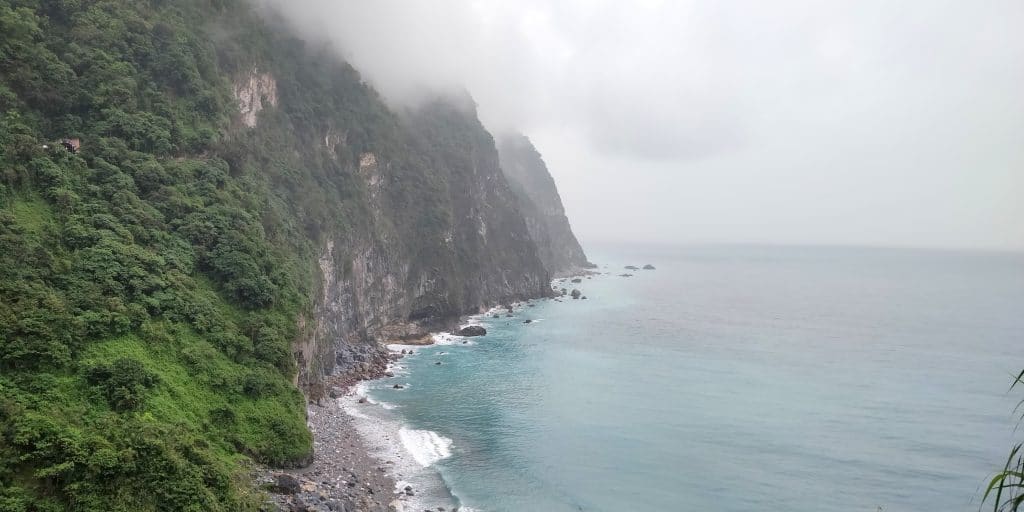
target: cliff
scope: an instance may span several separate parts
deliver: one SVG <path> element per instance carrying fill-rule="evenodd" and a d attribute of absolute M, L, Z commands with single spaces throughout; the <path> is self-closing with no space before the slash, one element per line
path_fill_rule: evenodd
<path fill-rule="evenodd" d="M 187 0 L 172 2 L 0 0 L 0 229 L 0 505 L 12 510 L 256 510 L 262 499 L 250 489 L 248 460 L 287 467 L 306 463 L 312 450 L 303 401 L 317 398 L 323 377 L 337 369 L 366 372 L 379 358 L 378 342 L 417 335 L 493 304 L 548 294 L 550 274 L 534 241 L 525 208 L 502 172 L 495 144 L 466 98 L 440 98 L 401 113 L 390 109 L 353 69 L 332 53 L 300 41 L 238 0 Z M 80 138 L 82 147 L 73 153 L 56 143 L 63 138 Z"/>
<path fill-rule="evenodd" d="M 592 267 L 585 255 L 571 228 L 555 184 L 541 156 L 527 137 L 519 134 L 507 134 L 499 138 L 498 147 L 502 169 L 516 196 L 532 239 L 536 242 L 538 253 L 546 269 L 554 275 L 562 275 L 575 269 Z"/>
<path fill-rule="evenodd" d="M 319 262 L 321 291 L 315 303 L 315 328 L 311 337 L 299 343 L 303 384 L 312 384 L 333 370 L 336 362 L 347 364 L 359 363 L 351 352 L 367 351 L 357 345 L 364 342 L 390 341 L 423 335 L 428 329 L 446 327 L 460 315 L 482 311 L 489 306 L 549 294 L 550 275 L 543 266 L 512 192 L 502 174 L 493 140 L 466 103 L 439 99 L 397 116 L 396 126 L 402 141 L 394 148 L 383 148 L 380 154 L 362 153 L 354 172 L 365 187 L 367 222 L 361 230 L 341 229 L 327 235 L 320 251 Z"/>

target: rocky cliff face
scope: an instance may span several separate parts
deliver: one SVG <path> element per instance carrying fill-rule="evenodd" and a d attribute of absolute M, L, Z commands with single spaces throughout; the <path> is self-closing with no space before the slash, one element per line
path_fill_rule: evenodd
<path fill-rule="evenodd" d="M 315 298 L 311 327 L 296 345 L 301 383 L 316 394 L 317 383 L 337 367 L 367 373 L 383 356 L 376 343 L 420 337 L 430 330 L 447 327 L 460 315 L 478 312 L 492 305 L 550 294 L 550 276 L 540 257 L 516 198 L 502 172 L 494 140 L 477 119 L 476 112 L 463 101 L 439 99 L 397 117 L 398 139 L 378 152 L 362 152 L 348 171 L 359 178 L 360 206 L 369 215 L 364 224 L 331 231 L 321 242 L 317 264 L 319 288 Z"/>
<path fill-rule="evenodd" d="M 276 82 L 272 76 L 266 73 L 262 73 L 257 69 L 253 69 L 246 79 L 235 84 L 234 93 L 237 100 L 242 122 L 245 126 L 252 128 L 256 126 L 258 121 L 258 115 L 265 107 L 272 107 L 277 105 L 277 99 Z"/>
<path fill-rule="evenodd" d="M 501 159 L 501 166 L 520 204 L 520 210 L 530 233 L 538 248 L 538 253 L 547 270 L 555 275 L 563 274 L 577 268 L 591 267 L 580 245 L 572 231 L 555 184 L 541 156 L 527 137 L 517 134 L 510 134 L 500 137 L 498 147 Z"/>

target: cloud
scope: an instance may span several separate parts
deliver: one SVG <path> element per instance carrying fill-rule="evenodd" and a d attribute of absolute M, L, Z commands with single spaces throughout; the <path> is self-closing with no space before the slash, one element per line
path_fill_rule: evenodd
<path fill-rule="evenodd" d="M 766 241 L 1024 248 L 1024 94 L 1024 3 L 1014 0 L 973 3 L 950 0 L 735 1 L 489 0 L 373 0 L 258 0 L 280 9 L 305 38 L 327 40 L 395 104 L 414 103 L 427 94 L 466 88 L 476 99 L 483 122 L 493 131 L 518 130 L 529 134 L 548 160 L 575 224 L 585 237 L 735 241 Z"/>

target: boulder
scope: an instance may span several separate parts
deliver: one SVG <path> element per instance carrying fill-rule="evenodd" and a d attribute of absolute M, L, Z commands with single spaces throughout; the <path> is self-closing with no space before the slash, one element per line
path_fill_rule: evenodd
<path fill-rule="evenodd" d="M 628 265 L 628 266 L 623 267 L 628 270 L 638 270 L 638 267 L 632 265 Z"/>
<path fill-rule="evenodd" d="M 327 502 L 327 508 L 333 512 L 348 512 L 357 510 L 354 505 L 349 502 L 338 500 L 331 500 Z"/>
<path fill-rule="evenodd" d="M 472 325 L 458 330 L 455 334 L 461 336 L 465 336 L 469 337 L 474 336 L 483 336 L 487 334 L 486 328 L 478 325 Z"/>
<path fill-rule="evenodd" d="M 533 320 L 529 319 L 527 319 L 523 321 L 524 324 L 528 324 L 533 322 Z"/>
<path fill-rule="evenodd" d="M 582 279 L 580 278 L 574 278 L 570 281 L 573 283 L 581 283 L 582 281 Z"/>
<path fill-rule="evenodd" d="M 302 482 L 296 477 L 290 474 L 284 473 L 279 473 L 274 478 L 274 483 L 271 491 L 278 494 L 282 494 L 295 495 L 302 491 Z"/>
<path fill-rule="evenodd" d="M 571 293 L 572 298 L 575 299 L 580 299 L 578 298 L 582 295 L 581 294 L 580 290 L 576 289 L 573 289 Z"/>
<path fill-rule="evenodd" d="M 621 277 L 631 277 L 634 275 L 627 273 L 623 273 L 625 274 L 620 274 Z"/>
<path fill-rule="evenodd" d="M 647 264 L 643 266 L 644 271 L 645 270 L 655 270 L 655 268 L 654 266 L 650 264 Z"/>
<path fill-rule="evenodd" d="M 394 386 L 393 384 L 393 389 L 404 389 L 404 386 L 400 384 L 395 384 Z"/>

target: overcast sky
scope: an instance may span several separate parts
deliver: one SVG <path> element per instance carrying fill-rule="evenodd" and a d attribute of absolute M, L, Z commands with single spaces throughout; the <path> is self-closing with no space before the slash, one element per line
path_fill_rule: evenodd
<path fill-rule="evenodd" d="M 410 102 L 425 90 L 465 86 L 477 100 L 483 120 L 494 133 L 512 127 L 530 136 L 545 158 L 559 188 L 573 227 L 584 244 L 605 240 L 749 243 L 787 243 L 1024 249 L 1024 0 L 819 1 L 785 0 L 774 1 L 448 0 L 270 0 L 286 7 L 288 16 L 310 37 L 325 37 L 391 101 Z"/>

